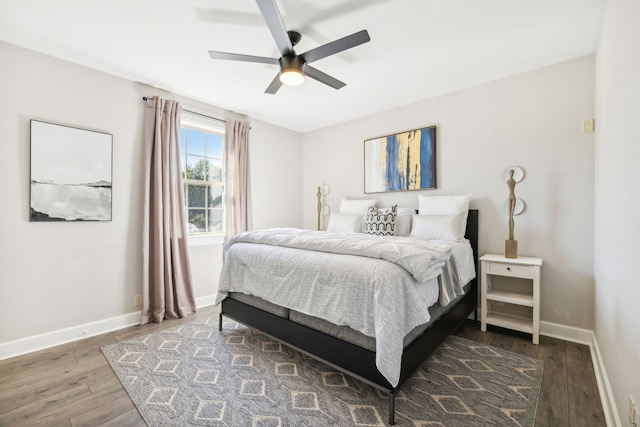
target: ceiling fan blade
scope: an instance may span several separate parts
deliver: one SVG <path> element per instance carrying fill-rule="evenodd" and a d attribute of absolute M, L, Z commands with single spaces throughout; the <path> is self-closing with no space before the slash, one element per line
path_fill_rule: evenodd
<path fill-rule="evenodd" d="M 259 63 L 272 64 L 278 64 L 279 60 L 275 58 L 271 58 L 240 54 L 214 51 L 209 51 L 209 56 L 213 59 L 229 60 L 238 61 Z"/>
<path fill-rule="evenodd" d="M 307 64 L 304 69 L 304 73 L 309 77 L 320 82 L 332 87 L 336 89 L 339 89 L 347 85 L 346 84 L 323 72 L 315 68 L 310 66 Z"/>
<path fill-rule="evenodd" d="M 265 93 L 270 94 L 275 94 L 279 89 L 282 85 L 282 83 L 280 80 L 280 73 L 278 73 L 274 79 L 265 91 Z"/>
<path fill-rule="evenodd" d="M 282 56 L 285 56 L 293 52 L 293 46 L 290 40 L 283 20 L 276 3 L 276 0 L 256 0 L 257 4 Z"/>
<path fill-rule="evenodd" d="M 326 57 L 343 51 L 370 41 L 370 37 L 366 29 L 315 48 L 300 55 L 300 56 L 304 58 L 307 63 L 310 63 Z"/>

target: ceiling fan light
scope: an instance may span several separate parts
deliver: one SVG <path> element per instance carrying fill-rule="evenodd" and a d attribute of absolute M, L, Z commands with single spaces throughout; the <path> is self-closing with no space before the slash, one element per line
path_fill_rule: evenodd
<path fill-rule="evenodd" d="M 296 86 L 302 84 L 304 81 L 304 72 L 305 62 L 303 58 L 294 54 L 290 55 L 287 55 L 280 58 L 280 63 L 281 69 L 279 79 L 282 84 L 290 86 Z"/>
<path fill-rule="evenodd" d="M 304 81 L 304 75 L 302 71 L 296 68 L 288 68 L 282 70 L 280 74 L 280 80 L 284 85 L 291 86 L 296 86 L 302 84 Z"/>

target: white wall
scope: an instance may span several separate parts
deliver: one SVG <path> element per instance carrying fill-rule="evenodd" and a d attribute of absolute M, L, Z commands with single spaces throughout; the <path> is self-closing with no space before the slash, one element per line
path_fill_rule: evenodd
<path fill-rule="evenodd" d="M 278 227 L 302 227 L 301 199 L 302 189 L 301 177 L 302 171 L 301 159 L 302 155 L 302 135 L 276 126 L 253 120 L 251 135 L 251 161 L 253 214 L 253 229 L 260 229 Z"/>
<path fill-rule="evenodd" d="M 640 406 L 640 333 L 638 329 L 640 290 L 638 275 L 640 229 L 637 218 L 640 205 L 638 185 L 640 178 L 640 51 L 637 44 L 640 39 L 640 3 L 636 0 L 609 0 L 596 61 L 596 106 L 597 128 L 596 133 L 595 192 L 595 332 L 622 426 L 629 426 L 627 413 L 629 396 L 634 395 L 636 404 Z"/>
<path fill-rule="evenodd" d="M 594 56 L 587 56 L 531 72 L 345 123 L 304 135 L 303 170 L 304 227 L 314 229 L 317 220 L 315 191 L 318 185 L 328 183 L 332 190 L 326 199 L 333 211 L 337 211 L 341 197 L 377 197 L 379 206 L 393 204 L 417 208 L 418 194 L 473 194 L 471 207 L 480 209 L 480 253 L 504 253 L 504 241 L 508 236 L 508 217 L 503 207 L 509 191 L 501 175 L 508 166 L 520 165 L 527 175 L 516 187 L 516 195 L 526 203 L 526 211 L 515 218 L 515 237 L 518 241 L 520 255 L 543 257 L 541 319 L 545 321 L 593 330 L 593 232 L 594 138 L 592 133 L 581 133 L 581 120 L 594 117 Z M 363 140 L 421 127 L 437 125 L 437 190 L 366 195 L 363 191 Z"/>
<path fill-rule="evenodd" d="M 158 95 L 181 101 L 185 108 L 221 118 L 232 114 L 225 111 L 143 85 L 0 42 L 0 174 L 2 207 L 0 214 L 0 357 L 3 344 L 139 312 L 133 303 L 133 296 L 141 291 L 142 161 L 142 141 L 143 95 Z M 30 140 L 29 119 L 34 119 L 109 133 L 113 135 L 113 221 L 101 223 L 29 223 Z M 301 226 L 300 169 L 302 135 L 266 123 L 252 122 L 251 138 L 253 206 L 262 213 L 254 219 L 257 226 Z M 221 262 L 220 245 L 190 247 L 195 296 L 202 302 L 215 291 Z M 72 331 L 64 336 L 72 340 L 76 331 Z"/>

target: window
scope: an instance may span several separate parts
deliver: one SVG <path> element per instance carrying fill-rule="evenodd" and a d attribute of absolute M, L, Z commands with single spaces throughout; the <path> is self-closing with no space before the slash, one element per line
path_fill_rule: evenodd
<path fill-rule="evenodd" d="M 187 220 L 187 234 L 194 235 L 199 233 L 224 234 L 225 211 L 224 206 L 224 169 L 223 150 L 224 128 L 223 122 L 203 116 L 183 111 L 181 123 L 180 144 L 182 171 L 185 199 L 185 212 Z"/>

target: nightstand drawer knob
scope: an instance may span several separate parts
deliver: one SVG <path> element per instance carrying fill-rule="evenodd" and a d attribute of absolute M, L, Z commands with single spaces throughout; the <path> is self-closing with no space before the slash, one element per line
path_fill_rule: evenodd
<path fill-rule="evenodd" d="M 507 270 L 510 271 L 511 271 L 511 267 L 507 267 Z"/>

